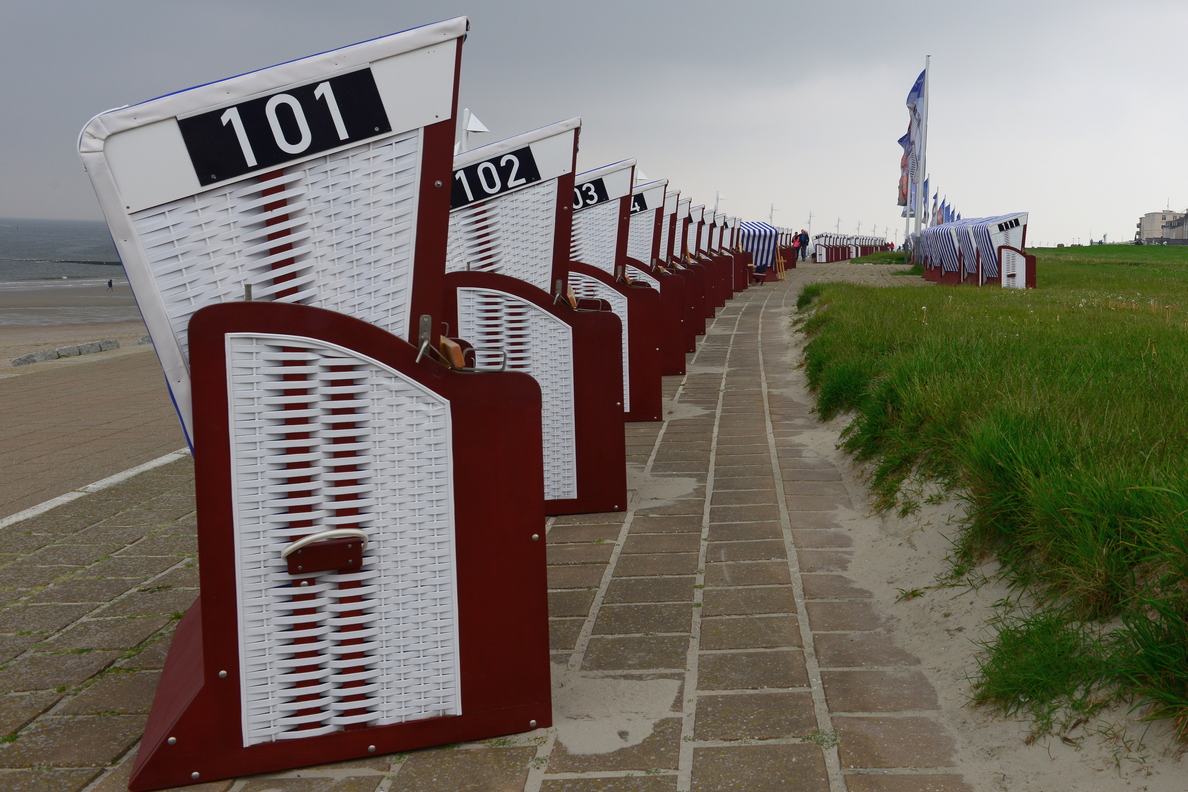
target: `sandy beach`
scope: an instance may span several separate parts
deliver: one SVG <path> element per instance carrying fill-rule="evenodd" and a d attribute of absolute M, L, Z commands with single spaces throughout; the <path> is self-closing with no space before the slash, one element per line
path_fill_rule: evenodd
<path fill-rule="evenodd" d="M 106 280 L 72 279 L 65 281 L 23 281 L 0 283 L 0 368 L 11 368 L 12 359 L 31 352 L 110 338 L 118 340 L 123 348 L 135 345 L 147 332 L 127 281 L 114 281 L 112 290 L 108 290 Z"/>

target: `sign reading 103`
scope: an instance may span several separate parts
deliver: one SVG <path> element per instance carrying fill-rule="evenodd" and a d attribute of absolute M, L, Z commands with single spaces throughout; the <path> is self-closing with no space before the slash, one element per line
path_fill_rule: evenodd
<path fill-rule="evenodd" d="M 603 178 L 598 178 L 590 181 L 575 185 L 574 190 L 573 210 L 577 211 L 609 200 L 608 194 Z"/>
<path fill-rule="evenodd" d="M 451 195 L 451 208 L 456 209 L 542 180 L 530 146 L 519 149 L 497 155 L 454 171 Z"/>
<path fill-rule="evenodd" d="M 214 110 L 178 118 L 179 127 L 200 184 L 204 186 L 264 168 L 272 168 L 293 160 L 391 132 L 391 127 L 370 69 L 359 70 Z"/>

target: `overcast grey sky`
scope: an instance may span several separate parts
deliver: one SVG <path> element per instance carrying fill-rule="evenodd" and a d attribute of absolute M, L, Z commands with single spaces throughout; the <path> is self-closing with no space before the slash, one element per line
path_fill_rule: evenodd
<path fill-rule="evenodd" d="M 889 229 L 904 233 L 895 199 L 901 150 L 896 143 L 908 124 L 904 100 L 928 53 L 932 58 L 928 167 L 933 183 L 966 217 L 1030 210 L 1029 243 L 1132 237 L 1140 213 L 1188 206 L 1188 106 L 1180 84 L 1187 60 L 1188 3 L 1181 0 L 1027 0 L 920 2 L 877 0 L 604 1 L 577 3 L 564 0 L 335 0 L 156 0 L 0 1 L 0 217 L 100 219 L 99 208 L 75 152 L 78 131 L 97 112 L 425 23 L 465 14 L 473 25 L 463 53 L 460 106 L 469 107 L 492 131 L 475 142 L 489 142 L 575 115 L 583 117 L 579 166 L 583 170 L 632 156 L 649 178 L 665 177 L 696 201 L 712 203 L 715 189 L 725 194 L 724 211 L 763 220 L 774 202 L 776 224 L 821 230 Z"/>

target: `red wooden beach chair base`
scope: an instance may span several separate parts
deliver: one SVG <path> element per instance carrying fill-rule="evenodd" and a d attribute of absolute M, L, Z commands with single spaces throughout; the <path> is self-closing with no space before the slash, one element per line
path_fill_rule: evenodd
<path fill-rule="evenodd" d="M 211 306 L 194 313 L 189 328 L 195 403 L 195 472 L 201 588 L 198 600 L 177 627 L 129 786 L 134 792 L 210 781 L 526 731 L 551 725 L 550 680 L 542 479 L 540 388 L 523 374 L 464 374 L 418 358 L 416 348 L 376 327 L 341 314 L 300 304 L 245 302 Z M 303 614 L 292 623 L 240 624 L 242 603 L 261 592 L 236 590 L 246 572 L 238 559 L 255 548 L 237 545 L 244 500 L 236 502 L 235 466 L 257 464 L 241 455 L 245 435 L 231 436 L 242 396 L 228 381 L 246 376 L 242 354 L 229 351 L 243 337 L 264 344 L 275 366 L 296 366 L 295 373 L 312 368 L 285 344 L 328 350 L 331 360 L 357 360 L 373 384 L 379 376 L 447 402 L 452 484 L 453 558 L 434 556 L 433 564 L 452 564 L 455 584 L 458 715 L 390 717 L 378 724 L 345 708 L 313 712 L 325 724 L 340 716 L 353 723 L 305 738 L 298 727 L 270 740 L 250 742 L 244 736 L 253 715 L 243 699 L 247 676 L 242 646 L 265 639 L 300 647 Z M 303 390 L 308 374 L 273 374 L 255 379 L 262 391 L 295 388 L 328 423 L 365 437 L 370 430 L 350 424 L 351 403 L 334 411 L 335 383 L 354 378 L 349 366 L 321 366 L 321 391 Z M 374 552 L 398 552 L 418 541 L 419 519 L 391 516 L 379 495 L 365 521 Z M 390 450 L 371 446 L 369 451 L 345 450 L 326 457 L 342 479 L 366 464 L 401 474 L 403 459 L 415 456 L 415 447 L 391 448 L 391 461 L 376 460 Z M 346 662 L 336 673 L 352 676 L 352 662 L 385 664 L 392 655 L 366 646 L 392 634 L 386 627 L 378 637 L 359 638 L 360 652 L 334 655 Z M 373 567 L 372 583 L 337 601 L 367 607 L 366 597 L 384 597 L 388 571 Z M 299 600 L 298 581 L 313 573 L 282 573 L 263 598 Z M 311 643 L 309 662 L 324 668 L 326 648 Z M 303 512 L 297 496 L 282 522 L 292 525 Z M 407 582 L 395 601 L 415 600 L 416 580 Z M 314 578 L 313 592 L 335 587 L 332 575 Z M 399 606 L 377 617 L 408 619 L 407 606 Z M 350 681 L 335 689 L 342 701 L 352 702 Z M 333 501 L 314 504 L 317 514 L 333 514 Z M 335 467 L 347 457 L 361 460 L 360 467 Z M 403 687 L 384 694 L 405 702 Z M 349 609 L 333 611 L 339 620 L 353 618 Z M 380 556 L 362 556 L 360 572 Z M 423 468 L 409 468 L 408 476 L 425 476 Z M 301 442 L 302 434 L 290 434 L 288 442 Z M 372 411 L 372 423 L 384 417 Z"/>

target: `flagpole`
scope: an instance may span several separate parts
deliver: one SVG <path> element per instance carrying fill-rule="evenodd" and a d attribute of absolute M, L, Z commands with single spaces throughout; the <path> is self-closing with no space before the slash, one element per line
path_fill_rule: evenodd
<path fill-rule="evenodd" d="M 930 55 L 927 55 L 924 76 L 923 92 L 924 106 L 921 121 L 922 128 L 921 137 L 920 159 L 917 174 L 917 202 L 915 216 L 915 230 L 917 234 L 921 231 L 922 213 L 924 206 L 922 202 L 927 200 L 927 196 L 920 197 L 923 187 L 923 176 L 926 171 L 926 151 L 929 104 L 928 93 Z"/>

